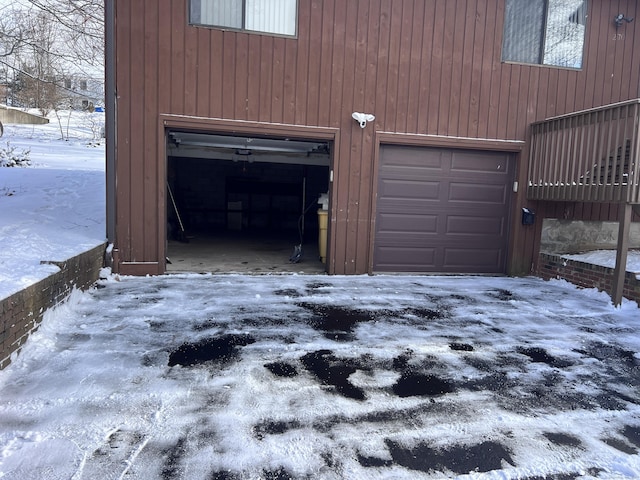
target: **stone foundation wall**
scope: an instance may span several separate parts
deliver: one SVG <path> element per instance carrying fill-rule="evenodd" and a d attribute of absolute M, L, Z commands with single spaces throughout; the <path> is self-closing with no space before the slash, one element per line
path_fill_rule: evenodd
<path fill-rule="evenodd" d="M 614 269 L 596 265 L 581 262 L 564 258 L 560 255 L 541 253 L 538 264 L 537 275 L 547 280 L 550 279 L 561 278 L 581 287 L 594 288 L 611 293 Z M 623 296 L 628 299 L 636 301 L 640 307 L 640 282 L 635 273 L 626 272 L 623 292 Z"/>
<path fill-rule="evenodd" d="M 0 369 L 4 368 L 11 363 L 11 355 L 19 350 L 27 340 L 30 334 L 38 328 L 47 310 L 63 302 L 68 296 L 73 288 L 86 289 L 96 282 L 103 264 L 106 243 L 91 250 L 63 262 L 49 262 L 59 267 L 60 271 L 0 301 Z"/>
<path fill-rule="evenodd" d="M 541 236 L 541 251 L 547 253 L 578 253 L 603 249 L 617 249 L 617 243 L 619 226 L 618 222 L 561 220 L 549 218 L 544 218 Z M 630 226 L 629 241 L 629 248 L 640 249 L 640 222 L 632 222 Z"/>

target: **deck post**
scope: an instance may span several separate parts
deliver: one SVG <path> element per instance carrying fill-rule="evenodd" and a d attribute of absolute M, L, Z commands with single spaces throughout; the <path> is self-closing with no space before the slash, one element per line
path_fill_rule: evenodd
<path fill-rule="evenodd" d="M 616 257 L 616 262 L 611 294 L 613 303 L 617 307 L 621 305 L 622 301 L 624 284 L 626 269 L 629 244 L 629 238 L 633 207 L 630 203 L 620 204 L 619 226 L 618 239 Z"/>

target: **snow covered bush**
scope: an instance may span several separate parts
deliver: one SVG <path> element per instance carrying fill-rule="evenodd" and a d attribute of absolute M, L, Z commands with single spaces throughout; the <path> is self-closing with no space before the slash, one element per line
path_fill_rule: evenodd
<path fill-rule="evenodd" d="M 6 141 L 6 146 L 0 146 L 0 167 L 7 167 L 26 166 L 31 164 L 30 156 L 30 150 L 19 149 L 16 147 L 10 145 L 10 142 Z"/>
<path fill-rule="evenodd" d="M 92 146 L 99 146 L 105 137 L 105 117 L 103 112 L 85 112 L 80 125 L 91 132 L 92 138 L 88 145 Z"/>

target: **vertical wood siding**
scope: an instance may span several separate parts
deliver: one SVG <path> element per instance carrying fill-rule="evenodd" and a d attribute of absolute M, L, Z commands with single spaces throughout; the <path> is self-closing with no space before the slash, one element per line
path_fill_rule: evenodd
<path fill-rule="evenodd" d="M 188 26 L 188 0 L 116 0 L 117 172 L 117 222 L 116 245 L 120 259 L 126 262 L 161 262 L 164 229 L 157 208 L 164 206 L 163 158 L 159 158 L 162 131 L 158 125 L 160 113 L 227 119 L 340 128 L 340 145 L 334 145 L 334 173 L 331 251 L 334 257 L 330 269 L 334 273 L 365 273 L 370 263 L 370 251 L 376 131 L 513 140 L 526 140 L 529 123 L 553 116 L 640 96 L 640 25 L 638 21 L 615 28 L 612 18 L 620 12 L 638 19 L 640 13 L 636 0 L 589 0 L 584 66 L 580 71 L 500 62 L 505 0 L 299 0 L 298 38 L 290 38 Z M 528 271 L 535 252 L 536 228 L 513 227 L 512 271 Z M 531 205 L 545 214 L 599 219 L 618 214 L 608 205 L 575 205 Z M 376 114 L 375 124 L 362 129 L 350 118 L 353 110 Z M 520 155 L 518 180 L 524 186 L 527 150 Z M 513 205 L 518 208 L 527 204 L 522 187 Z"/>

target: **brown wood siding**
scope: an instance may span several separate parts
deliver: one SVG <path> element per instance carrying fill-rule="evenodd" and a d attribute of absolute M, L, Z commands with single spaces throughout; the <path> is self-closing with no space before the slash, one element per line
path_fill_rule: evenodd
<path fill-rule="evenodd" d="M 298 31 L 297 39 L 188 26 L 187 0 L 114 0 L 116 17 L 117 148 L 116 255 L 122 262 L 149 264 L 149 270 L 163 271 L 163 255 L 164 209 L 162 130 L 159 126 L 159 114 L 188 115 L 221 119 L 339 128 L 340 143 L 334 146 L 334 174 L 330 272 L 335 273 L 365 273 L 370 266 L 374 185 L 375 131 L 526 141 L 528 124 L 548 117 L 640 96 L 640 40 L 638 20 L 616 29 L 612 18 L 620 12 L 638 19 L 640 10 L 635 0 L 589 0 L 584 66 L 581 71 L 500 62 L 505 0 L 299 0 Z M 536 229 L 515 225 L 512 234 L 511 271 L 528 272 L 534 257 Z M 607 206 L 591 205 L 572 208 L 584 218 L 616 217 L 617 212 Z M 376 114 L 376 121 L 363 130 L 350 118 L 353 110 Z M 524 188 L 520 189 L 514 204 L 536 208 L 548 215 L 565 213 L 549 206 L 527 205 Z M 524 186 L 527 152 L 525 148 L 518 162 L 518 181 Z"/>

